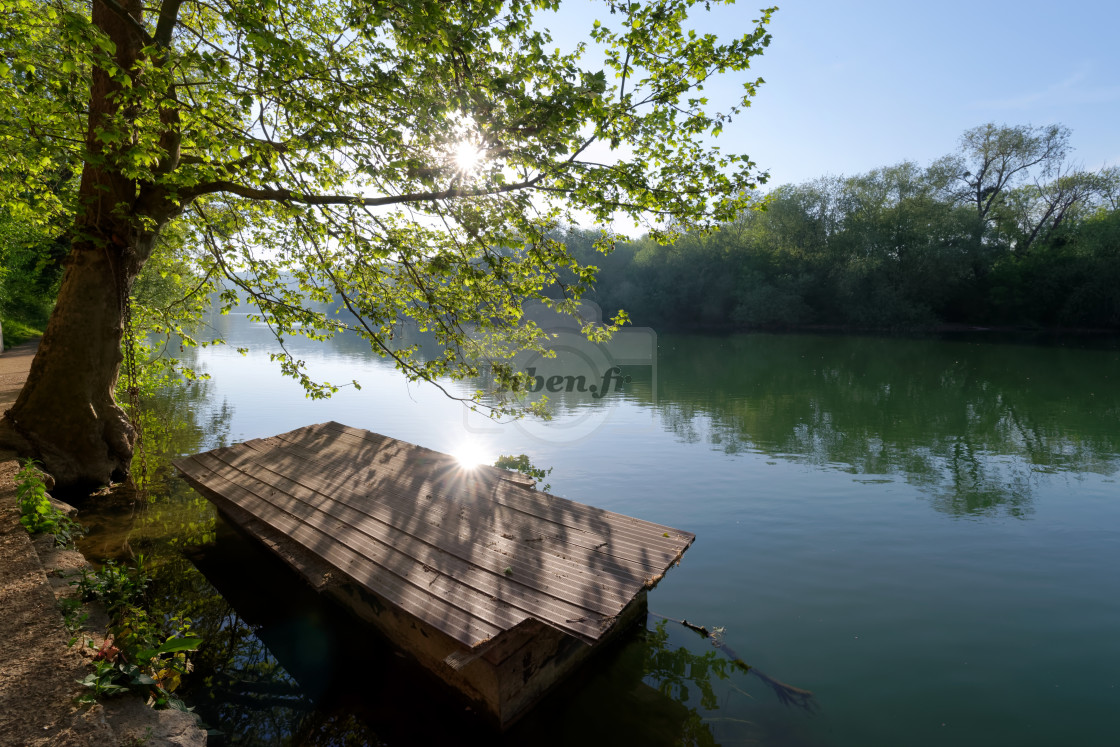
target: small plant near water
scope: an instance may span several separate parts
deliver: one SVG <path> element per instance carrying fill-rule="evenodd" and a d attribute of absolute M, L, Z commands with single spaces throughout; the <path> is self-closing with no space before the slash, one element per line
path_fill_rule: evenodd
<path fill-rule="evenodd" d="M 94 664 L 94 671 L 78 682 L 91 689 L 78 697 L 79 702 L 93 702 L 100 698 L 123 694 L 129 692 L 129 687 L 118 683 L 119 672 L 112 662 L 105 660 L 96 660 Z"/>
<path fill-rule="evenodd" d="M 20 522 L 31 534 L 52 533 L 58 546 L 66 546 L 72 543 L 73 539 L 84 531 L 80 524 L 55 507 L 50 502 L 42 475 L 34 462 L 29 460 L 16 475 L 16 488 L 21 514 Z"/>
<path fill-rule="evenodd" d="M 134 567 L 122 566 L 109 559 L 99 570 L 82 569 L 80 578 L 73 583 L 77 588 L 83 601 L 100 601 L 106 608 L 112 618 L 116 619 L 123 608 L 140 605 L 144 600 L 146 590 L 152 579 L 143 569 L 143 556 L 140 555 Z"/>
<path fill-rule="evenodd" d="M 145 609 L 146 593 L 151 580 L 144 567 L 144 559 L 141 554 L 132 568 L 109 561 L 98 571 L 85 570 L 74 584 L 85 601 L 99 600 L 110 613 L 109 635 L 94 654 L 95 670 L 78 682 L 91 689 L 78 698 L 80 702 L 93 702 L 99 698 L 134 691 L 147 695 L 149 705 L 156 708 L 169 707 L 187 711 L 185 704 L 173 694 L 192 667 L 186 652 L 197 650 L 202 640 L 190 633 L 190 619 L 172 617 L 167 626 L 154 621 Z M 92 649 L 93 641 L 86 641 Z"/>
<path fill-rule="evenodd" d="M 553 468 L 541 469 L 532 464 L 527 454 L 514 455 L 500 455 L 492 466 L 518 472 L 539 481 L 544 480 L 552 472 Z M 551 485 L 547 483 L 540 487 L 542 491 L 547 492 L 551 489 Z"/>
<path fill-rule="evenodd" d="M 65 629 L 71 634 L 68 645 L 72 646 L 77 642 L 79 633 L 89 618 L 89 613 L 84 611 L 82 599 L 73 597 L 67 597 L 59 600 L 58 605 L 63 617 Z"/>
<path fill-rule="evenodd" d="M 143 747 L 149 743 L 153 735 L 153 731 L 151 727 L 147 727 L 143 735 L 138 736 L 134 736 L 122 742 L 120 747 Z"/>

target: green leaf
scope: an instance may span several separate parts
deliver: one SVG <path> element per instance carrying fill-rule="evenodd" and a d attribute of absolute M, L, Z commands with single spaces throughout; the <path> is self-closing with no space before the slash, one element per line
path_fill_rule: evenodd
<path fill-rule="evenodd" d="M 156 650 L 156 655 L 186 651 L 193 651 L 198 649 L 203 642 L 201 638 L 193 637 L 188 638 L 170 638 Z"/>

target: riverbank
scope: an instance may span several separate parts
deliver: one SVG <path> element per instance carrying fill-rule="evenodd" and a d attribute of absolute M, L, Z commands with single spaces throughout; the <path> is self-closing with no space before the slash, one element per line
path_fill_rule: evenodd
<path fill-rule="evenodd" d="M 748 325 L 657 322 L 651 325 L 640 320 L 631 320 L 634 326 L 650 326 L 660 333 L 725 335 L 736 334 L 817 334 L 876 337 L 904 338 L 908 337 L 929 338 L 943 337 L 947 339 L 969 336 L 984 340 L 1014 339 L 1028 341 L 1056 342 L 1068 339 L 1072 340 L 1118 338 L 1120 334 L 1119 328 L 1012 325 L 992 325 L 945 323 L 905 326 L 878 326 L 839 324 L 765 325 Z"/>
<path fill-rule="evenodd" d="M 98 747 L 128 744 L 192 746 L 205 745 L 206 736 L 192 715 L 174 711 L 153 711 L 137 696 L 118 698 L 90 706 L 76 704 L 75 699 L 84 689 L 77 683 L 91 668 L 79 645 L 70 645 L 71 634 L 67 631 L 56 598 L 70 589 L 66 576 L 85 564 L 79 552 L 56 550 L 50 540 L 32 540 L 21 523 L 14 478 L 19 468 L 15 453 L 0 449 L 0 610 L 0 638 L 6 645 L 0 648 L 0 745 Z M 31 341 L 0 354 L 0 413 L 11 406 L 27 376 L 38 342 Z"/>

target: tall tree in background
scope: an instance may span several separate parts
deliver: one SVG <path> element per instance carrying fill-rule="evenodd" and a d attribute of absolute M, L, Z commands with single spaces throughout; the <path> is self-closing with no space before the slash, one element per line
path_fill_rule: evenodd
<path fill-rule="evenodd" d="M 1010 192 L 1000 213 L 1002 228 L 1010 236 L 1017 254 L 1025 254 L 1039 241 L 1057 235 L 1060 229 L 1106 205 L 1120 183 L 1120 168 L 1113 167 L 1091 172 L 1066 164 L 1060 164 L 1048 179 L 1037 178 Z"/>
<path fill-rule="evenodd" d="M 1036 173 L 1043 177 L 1050 176 L 1063 161 L 1069 150 L 1069 129 L 1061 125 L 1034 127 L 1028 125 L 1002 126 L 988 123 L 966 131 L 961 137 L 959 151 L 938 161 L 933 168 L 941 174 L 947 193 L 957 202 L 973 205 L 981 222 L 987 224 L 995 219 L 994 213 L 1005 199 L 1008 191 Z"/>
<path fill-rule="evenodd" d="M 935 162 L 930 170 L 932 180 L 939 183 L 950 201 L 973 207 L 979 220 L 977 225 L 978 237 L 993 228 L 1018 253 L 1026 253 L 1036 241 L 1054 232 L 1082 209 L 1089 209 L 1107 199 L 1115 188 L 1120 170 L 1105 168 L 1092 173 L 1069 162 L 1071 130 L 1059 124 L 1034 127 L 1027 125 L 1010 126 L 990 123 L 970 129 L 961 135 L 959 151 Z"/>
<path fill-rule="evenodd" d="M 605 3 L 603 23 L 587 24 L 588 42 L 557 47 L 544 28 L 558 1 L 334 0 L 163 0 L 154 7 L 135 0 L 94 0 L 86 10 L 67 0 L 0 0 L 0 198 L 31 214 L 55 199 L 43 175 L 71 164 L 80 172 L 65 277 L 26 386 L 4 419 L 5 439 L 38 458 L 63 486 L 97 485 L 128 472 L 134 432 L 113 396 L 131 287 L 170 224 L 181 221 L 209 270 L 219 270 L 254 300 L 280 339 L 295 333 L 326 337 L 352 327 L 414 379 L 474 373 L 481 345 L 539 345 L 540 331 L 519 326 L 521 300 L 539 296 L 561 267 L 591 277 L 547 231 L 579 209 L 603 225 L 621 213 L 649 223 L 651 231 L 700 229 L 733 218 L 758 180 L 752 161 L 706 144 L 752 95 L 759 80 L 746 80 L 743 97 L 717 113 L 699 91 L 712 75 L 745 70 L 768 43 L 768 11 L 741 37 L 726 41 L 688 29 L 693 0 Z M 392 345 L 393 327 L 404 316 L 435 332 L 448 353 L 426 361 Z M 352 313 L 345 323 L 305 308 L 302 301 L 334 297 Z M 324 393 L 297 360 L 282 354 L 281 366 L 316 394 Z"/>

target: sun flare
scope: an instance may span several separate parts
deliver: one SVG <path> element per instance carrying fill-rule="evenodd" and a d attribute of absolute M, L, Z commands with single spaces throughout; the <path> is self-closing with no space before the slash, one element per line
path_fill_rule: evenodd
<path fill-rule="evenodd" d="M 488 456 L 483 448 L 476 444 L 471 443 L 467 443 L 460 446 L 450 453 L 458 460 L 461 467 L 470 469 L 489 462 Z"/>
<path fill-rule="evenodd" d="M 474 172 L 481 164 L 484 159 L 484 151 L 478 144 L 468 140 L 462 140 L 453 148 L 453 159 L 457 170 L 464 174 L 469 174 Z"/>

